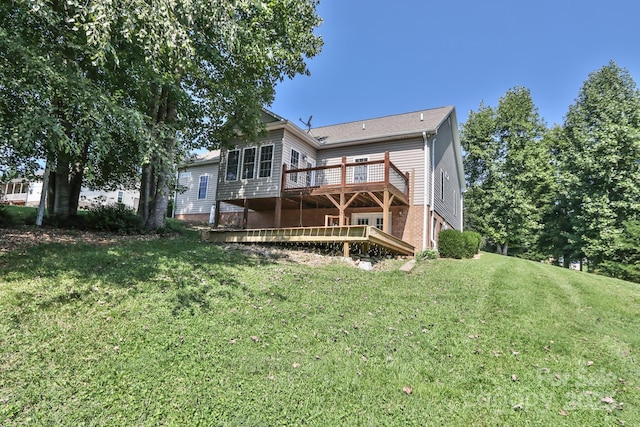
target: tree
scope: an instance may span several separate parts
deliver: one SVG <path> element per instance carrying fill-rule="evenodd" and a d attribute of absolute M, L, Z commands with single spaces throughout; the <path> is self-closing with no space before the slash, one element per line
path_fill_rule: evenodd
<path fill-rule="evenodd" d="M 576 251 L 586 256 L 595 270 L 605 261 L 619 258 L 615 241 L 620 241 L 625 233 L 625 221 L 640 220 L 640 95 L 629 73 L 612 62 L 595 72 L 591 73 L 581 89 L 574 105 L 570 106 L 564 125 L 567 152 L 562 163 L 562 178 L 567 190 L 572 232 L 572 244 Z"/>
<path fill-rule="evenodd" d="M 533 103 L 528 89 L 517 87 L 508 91 L 500 100 L 497 109 L 481 105 L 479 111 L 470 113 L 468 121 L 462 126 L 462 144 L 465 151 L 465 169 L 468 190 L 465 198 L 467 226 L 481 233 L 496 245 L 498 252 L 507 255 L 510 247 L 517 246 L 522 250 L 533 250 L 541 228 L 541 214 L 543 207 L 550 203 L 550 188 L 552 180 L 552 173 L 549 148 L 543 138 L 546 128 Z"/>
<path fill-rule="evenodd" d="M 67 0 L 81 13 L 73 18 L 95 49 L 94 57 L 103 62 L 119 61 L 123 53 L 128 53 L 127 59 L 138 64 L 134 68 L 137 80 L 145 83 L 133 96 L 138 109 L 145 113 L 153 142 L 147 147 L 142 166 L 141 195 L 139 214 L 149 229 L 163 227 L 174 171 L 176 154 L 189 148 L 201 147 L 216 148 L 237 133 L 253 140 L 263 129 L 260 119 L 262 107 L 273 102 L 277 82 L 300 73 L 308 74 L 305 59 L 317 55 L 323 40 L 312 32 L 322 22 L 316 14 L 317 0 L 273 0 L 269 1 L 247 0 L 214 0 L 207 2 L 184 0 L 159 0 L 151 3 L 141 0 L 114 2 Z"/>
<path fill-rule="evenodd" d="M 138 147 L 146 128 L 143 116 L 124 102 L 120 91 L 111 84 L 116 79 L 112 71 L 95 63 L 87 46 L 86 34 L 76 30 L 68 3 L 61 1 L 36 2 L 10 1 L 0 4 L 0 117 L 2 165 L 7 169 L 16 170 L 27 176 L 33 173 L 39 159 L 45 160 L 51 172 L 49 191 L 50 212 L 63 218 L 76 214 L 81 186 L 93 184 L 97 186 L 114 185 L 132 175 L 140 158 Z"/>
<path fill-rule="evenodd" d="M 215 148 L 238 133 L 252 140 L 261 132 L 261 108 L 273 102 L 276 82 L 300 73 L 308 73 L 304 59 L 319 53 L 323 40 L 312 31 L 321 22 L 315 11 L 318 2 L 314 0 L 212 0 L 207 2 L 187 0 L 127 0 L 115 2 L 96 0 L 23 0 L 0 4 L 0 67 L 0 100 L 1 132 L 12 137 L 6 145 L 0 146 L 0 153 L 18 153 L 21 158 L 46 159 L 50 162 L 55 193 L 53 211 L 64 216 L 76 211 L 80 185 L 90 178 L 97 185 L 106 185 L 137 171 L 142 171 L 140 213 L 148 229 L 163 227 L 174 169 L 174 159 L 183 151 L 199 147 Z M 14 55 L 24 64 L 10 69 Z M 23 114 L 17 113 L 21 104 L 33 110 Z"/>
<path fill-rule="evenodd" d="M 550 183 L 550 193 L 551 203 L 547 203 L 542 213 L 542 221 L 543 227 L 538 242 L 538 251 L 551 256 L 557 264 L 562 261 L 564 267 L 568 268 L 572 260 L 580 259 L 582 255 L 571 245 L 572 235 L 570 216 L 571 214 L 567 189 L 562 180 L 562 169 L 565 156 L 572 155 L 566 148 L 566 140 L 564 130 L 561 126 L 555 126 L 544 135 L 545 142 L 551 152 L 553 171 L 553 178 Z"/>

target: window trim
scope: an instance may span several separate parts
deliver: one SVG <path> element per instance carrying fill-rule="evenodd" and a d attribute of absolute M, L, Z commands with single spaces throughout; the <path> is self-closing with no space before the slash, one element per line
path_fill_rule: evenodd
<path fill-rule="evenodd" d="M 300 163 L 301 155 L 300 151 L 296 150 L 295 148 L 291 148 L 290 152 L 289 163 L 290 170 L 295 170 L 300 169 Z M 290 181 L 297 183 L 298 181 L 298 173 L 290 173 L 289 176 Z M 293 154 L 296 153 L 297 155 L 295 167 L 294 168 L 293 159 Z"/>
<path fill-rule="evenodd" d="M 199 181 L 197 193 L 197 200 L 206 200 L 208 195 L 209 175 L 210 174 L 203 174 L 199 176 Z M 203 185 L 203 178 L 207 178 L 204 181 L 205 181 L 204 190 L 204 195 L 205 196 L 201 197 L 201 193 L 203 189 L 202 185 Z"/>
<path fill-rule="evenodd" d="M 258 179 L 263 178 L 268 178 L 272 177 L 273 173 L 273 164 L 275 148 L 274 144 L 266 144 L 260 146 L 258 161 L 257 163 L 258 167 Z M 263 162 L 266 163 L 266 160 L 263 160 L 262 157 L 263 149 L 267 147 L 271 147 L 271 153 L 270 157 L 268 161 L 269 165 L 268 175 L 262 175 L 262 170 L 263 172 L 262 166 Z"/>
<path fill-rule="evenodd" d="M 239 149 L 234 149 L 232 150 L 228 150 L 225 168 L 225 182 L 234 182 L 239 180 L 240 170 L 240 164 L 241 160 L 240 151 Z M 229 179 L 229 160 L 231 156 L 231 153 L 233 153 L 236 152 L 237 154 L 237 160 L 235 171 L 235 178 L 233 179 Z"/>
<path fill-rule="evenodd" d="M 254 146 L 244 147 L 242 151 L 241 174 L 240 175 L 242 180 L 255 179 L 256 173 L 256 167 L 257 163 L 256 160 L 257 148 Z M 245 168 L 246 164 L 246 153 L 251 150 L 253 151 L 253 163 L 251 168 Z M 246 176 L 246 172 L 251 172 L 251 176 Z"/>

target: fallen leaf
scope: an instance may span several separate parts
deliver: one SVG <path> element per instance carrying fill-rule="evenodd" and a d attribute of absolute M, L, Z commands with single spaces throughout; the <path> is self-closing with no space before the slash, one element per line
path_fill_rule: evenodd
<path fill-rule="evenodd" d="M 236 339 L 231 339 L 230 342 L 232 344 L 236 344 L 237 340 L 236 342 Z"/>
<path fill-rule="evenodd" d="M 412 392 L 412 388 L 408 386 L 406 386 L 402 388 L 402 391 L 408 395 L 410 395 Z"/>
<path fill-rule="evenodd" d="M 365 362 L 368 360 L 366 356 L 364 355 L 362 355 L 361 359 L 364 363 Z"/>
<path fill-rule="evenodd" d="M 615 403 L 615 399 L 614 399 L 611 397 L 605 397 L 601 399 L 601 402 L 608 404 L 612 404 Z"/>
<path fill-rule="evenodd" d="M 517 375 L 513 374 L 512 376 L 511 374 L 511 380 L 513 381 L 517 381 L 518 379 Z"/>
<path fill-rule="evenodd" d="M 298 368 L 302 365 L 301 364 L 296 362 L 292 364 L 293 368 Z"/>
<path fill-rule="evenodd" d="M 113 349 L 115 352 L 119 352 L 120 351 L 120 347 L 116 345 L 116 346 L 113 347 Z"/>
<path fill-rule="evenodd" d="M 523 409 L 523 405 L 521 404 L 517 404 L 513 406 L 513 409 L 517 411 L 521 410 Z"/>
<path fill-rule="evenodd" d="M 568 416 L 568 413 L 564 410 L 562 410 L 558 413 L 560 413 L 560 415 L 564 416 Z"/>
<path fill-rule="evenodd" d="M 587 361 L 587 366 L 591 366 L 595 363 L 593 361 Z"/>
<path fill-rule="evenodd" d="M 259 337 L 255 336 L 251 336 L 250 338 L 255 342 L 259 342 L 260 341 Z"/>

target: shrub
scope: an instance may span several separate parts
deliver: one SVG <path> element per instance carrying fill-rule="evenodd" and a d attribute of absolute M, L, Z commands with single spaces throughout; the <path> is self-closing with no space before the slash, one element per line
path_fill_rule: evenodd
<path fill-rule="evenodd" d="M 134 210 L 122 204 L 118 203 L 97 207 L 92 209 L 87 213 L 86 221 L 89 228 L 100 231 L 107 231 L 119 233 L 133 234 L 142 232 L 143 228 L 140 220 L 137 216 Z"/>
<path fill-rule="evenodd" d="M 426 249 L 426 250 L 419 252 L 415 257 L 419 260 L 436 259 L 440 256 L 438 250 L 434 249 Z"/>
<path fill-rule="evenodd" d="M 471 258 L 479 252 L 480 245 L 482 239 L 480 234 L 476 232 L 472 231 L 465 231 L 462 233 L 465 241 L 465 258 Z"/>
<path fill-rule="evenodd" d="M 438 236 L 438 248 L 440 256 L 444 258 L 450 258 L 461 259 L 465 257 L 466 251 L 466 242 L 462 232 L 454 229 L 448 229 L 440 232 Z"/>
<path fill-rule="evenodd" d="M 10 227 L 14 224 L 14 220 L 13 217 L 9 211 L 9 210 L 5 204 L 0 204 L 0 228 Z"/>

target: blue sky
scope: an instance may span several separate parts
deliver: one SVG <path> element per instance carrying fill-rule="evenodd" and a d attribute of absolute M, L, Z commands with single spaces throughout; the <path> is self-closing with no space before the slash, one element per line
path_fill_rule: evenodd
<path fill-rule="evenodd" d="M 302 126 L 298 120 L 313 115 L 312 126 L 320 126 L 455 104 L 460 123 L 466 120 L 469 110 L 477 110 L 481 101 L 488 105 L 497 106 L 498 100 L 509 89 L 519 85 L 529 88 L 534 102 L 547 125 L 560 123 L 590 73 L 613 61 L 630 72 L 636 84 L 640 84 L 640 2 L 636 0 L 579 1 L 569 0 L 394 0 L 321 0 L 318 11 L 324 22 L 316 33 L 323 36 L 325 44 L 320 55 L 307 62 L 312 76 L 299 76 L 278 85 L 276 99 L 270 110 Z"/>

